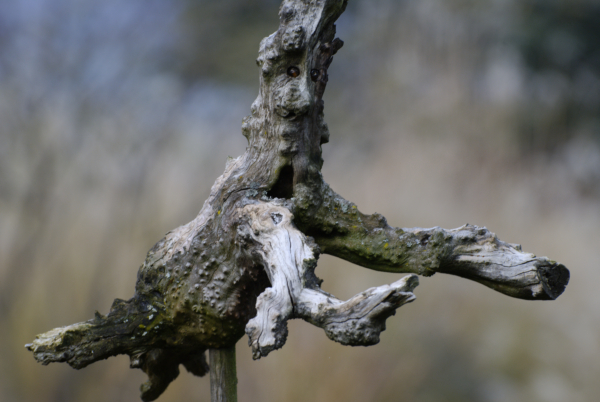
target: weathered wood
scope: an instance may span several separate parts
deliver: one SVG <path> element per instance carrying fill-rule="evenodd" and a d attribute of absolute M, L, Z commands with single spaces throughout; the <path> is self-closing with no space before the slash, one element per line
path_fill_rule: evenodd
<path fill-rule="evenodd" d="M 249 116 L 243 119 L 242 132 L 249 142 L 244 155 L 228 161 L 224 174 L 217 179 L 198 216 L 191 222 L 168 233 L 149 252 L 138 273 L 134 298 L 128 301 L 116 300 L 107 316 L 97 313 L 95 319 L 41 334 L 27 347 L 41 363 L 66 362 L 76 369 L 117 354 L 129 354 L 132 368 L 141 368 L 149 377 L 141 387 L 143 401 L 155 400 L 178 374 L 180 364 L 197 376 L 208 372 L 204 351 L 230 349 L 247 332 L 254 359 L 259 358 L 285 344 L 288 319 L 301 318 L 324 329 L 329 338 L 347 345 L 370 345 L 376 343 L 388 317 L 400 306 L 415 299 L 412 291 L 419 281 L 412 274 L 390 285 L 369 289 L 344 302 L 321 290 L 314 272 L 319 253 L 328 253 L 371 269 L 429 276 L 437 272 L 466 277 L 508 295 L 524 299 L 554 300 L 565 290 L 570 273 L 561 263 L 522 252 L 519 246 L 502 242 L 486 229 L 468 225 L 452 230 L 390 227 L 380 214 L 366 215 L 330 189 L 321 176 L 321 146 L 329 140 L 322 97 L 328 80 L 328 67 L 343 42 L 335 37 L 335 21 L 346 8 L 346 0 L 284 0 L 279 12 L 280 28 L 261 42 L 257 62 L 260 68 L 260 89 Z"/>
<path fill-rule="evenodd" d="M 437 227 L 427 229 L 419 228 L 395 228 L 388 225 L 386 219 L 379 214 L 363 215 L 354 204 L 345 200 L 323 183 L 319 191 L 318 203 L 304 195 L 295 198 L 296 223 L 303 232 L 312 235 L 323 253 L 334 255 L 359 265 L 379 271 L 406 273 L 430 276 L 437 272 L 456 275 L 473 280 L 512 297 L 534 300 L 553 300 L 563 292 L 569 280 L 569 271 L 561 264 L 546 258 L 523 252 L 520 245 L 502 242 L 486 228 L 468 224 L 456 229 L 448 230 Z"/>
<path fill-rule="evenodd" d="M 237 384 L 236 361 L 236 353 L 235 346 L 224 349 L 209 349 L 210 373 L 211 402 L 237 402 Z"/>
<path fill-rule="evenodd" d="M 324 329 L 329 338 L 346 345 L 371 345 L 379 342 L 379 334 L 385 327 L 385 321 L 399 307 L 414 300 L 413 290 L 418 284 L 418 278 L 414 275 L 410 275 L 392 284 L 369 289 L 344 302 L 320 289 L 320 282 L 314 273 L 319 252 L 317 245 L 296 228 L 292 222 L 293 216 L 288 209 L 276 202 L 247 205 L 241 212 L 249 219 L 245 231 L 249 240 L 256 243 L 271 284 L 258 298 L 256 316 L 248 322 L 246 329 L 253 352 L 253 358 L 257 359 L 284 345 L 287 335 L 287 321 L 292 318 L 301 318 Z"/>

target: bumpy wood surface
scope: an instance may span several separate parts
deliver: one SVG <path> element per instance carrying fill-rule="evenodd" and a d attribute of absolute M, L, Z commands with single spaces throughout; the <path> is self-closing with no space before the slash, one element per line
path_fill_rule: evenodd
<path fill-rule="evenodd" d="M 241 128 L 249 143 L 245 154 L 229 161 L 222 176 L 218 178 L 196 220 L 170 232 L 151 249 L 139 271 L 134 297 L 128 301 L 116 300 L 106 317 L 98 313 L 89 321 L 48 331 L 26 346 L 42 364 L 66 362 L 76 369 L 117 354 L 129 354 L 132 368 L 141 368 L 150 378 L 141 387 L 143 401 L 155 400 L 178 375 L 180 365 L 199 377 L 208 371 L 204 350 L 230 348 L 247 332 L 255 359 L 285 344 L 288 318 L 301 318 L 324 329 L 328 337 L 343 344 L 366 345 L 377 343 L 386 320 L 400 306 L 415 299 L 412 291 L 418 282 L 413 274 L 392 284 L 367 290 L 344 302 L 321 290 L 314 272 L 319 253 L 331 254 L 371 269 L 430 276 L 438 271 L 471 279 L 510 296 L 526 299 L 555 299 L 565 290 L 570 272 L 560 263 L 522 252 L 519 246 L 502 242 L 486 229 L 468 225 L 452 230 L 390 227 L 380 214 L 365 215 L 329 188 L 321 176 L 321 145 L 329 141 L 329 131 L 324 121 L 322 97 L 328 80 L 328 67 L 343 42 L 335 37 L 335 22 L 344 10 L 347 0 L 285 0 L 280 8 L 280 28 L 261 42 L 257 61 L 260 71 L 260 92 Z"/>

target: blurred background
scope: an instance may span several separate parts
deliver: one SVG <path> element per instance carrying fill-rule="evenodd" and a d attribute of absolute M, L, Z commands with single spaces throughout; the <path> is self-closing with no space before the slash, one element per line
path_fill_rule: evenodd
<path fill-rule="evenodd" d="M 454 227 L 467 223 L 488 227 L 503 240 L 522 244 L 524 250 L 556 259 L 571 269 L 572 281 L 558 301 L 532 302 L 511 299 L 475 283 L 442 274 L 420 280 L 416 302 L 402 308 L 389 321 L 378 346 L 347 348 L 329 341 L 321 330 L 301 321 L 290 322 L 290 336 L 284 348 L 255 363 L 244 338 L 238 344 L 239 402 L 490 401 L 572 402 L 597 400 L 600 390 L 600 269 L 600 4 L 594 0 L 352 0 L 338 23 L 338 34 L 346 43 L 332 64 L 325 103 L 332 141 L 324 146 L 324 176 L 332 187 L 367 213 L 380 212 L 395 226 Z M 168 231 L 195 218 L 228 157 L 242 154 L 246 144 L 239 127 L 258 91 L 258 70 L 255 64 L 259 40 L 277 29 L 279 0 L 1 0 L 0 5 L 0 400 L 4 402 L 138 401 L 143 372 L 129 369 L 128 357 L 122 355 L 77 371 L 62 363 L 41 367 L 23 347 L 40 332 L 92 318 L 95 309 L 106 314 L 114 298 L 131 298 L 138 269 L 148 249 Z M 344 300 L 369 287 L 396 281 L 400 276 L 366 270 L 324 255 L 316 273 L 325 280 L 323 287 Z M 209 401 L 209 379 L 194 377 L 184 371 L 158 401 Z"/>

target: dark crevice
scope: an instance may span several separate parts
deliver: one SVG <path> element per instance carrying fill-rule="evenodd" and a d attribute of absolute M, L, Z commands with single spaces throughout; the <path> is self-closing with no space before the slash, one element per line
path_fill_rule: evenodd
<path fill-rule="evenodd" d="M 268 196 L 272 198 L 279 198 L 288 199 L 292 198 L 293 194 L 293 186 L 294 170 L 291 165 L 287 165 L 282 168 L 279 175 L 277 182 L 273 186 L 267 193 Z"/>

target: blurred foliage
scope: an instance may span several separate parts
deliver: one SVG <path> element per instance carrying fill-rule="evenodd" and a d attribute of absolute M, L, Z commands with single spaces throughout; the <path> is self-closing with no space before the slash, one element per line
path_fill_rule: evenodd
<path fill-rule="evenodd" d="M 182 39 L 174 48 L 174 54 L 169 59 L 168 69 L 174 71 L 189 83 L 204 79 L 208 76 L 225 81 L 244 84 L 255 83 L 257 79 L 255 62 L 258 51 L 258 45 L 267 32 L 274 32 L 278 27 L 277 11 L 280 3 L 278 0 L 184 0 L 185 9 L 181 16 L 179 30 Z"/>
<path fill-rule="evenodd" d="M 597 1 L 447 0 L 352 0 L 338 24 L 338 34 L 346 43 L 333 62 L 325 101 L 332 142 L 324 147 L 324 179 L 365 212 L 381 211 L 392 225 L 457 227 L 467 222 L 488 226 L 506 241 L 523 242 L 523 248 L 558 259 L 572 270 L 572 283 L 556 303 L 531 303 L 513 300 L 465 280 L 442 276 L 424 279 L 416 292 L 419 299 L 391 318 L 379 346 L 352 349 L 332 343 L 320 331 L 303 322 L 292 322 L 286 347 L 254 363 L 243 339 L 238 346 L 241 401 L 529 401 L 591 401 L 600 391 L 600 332 L 599 295 L 594 286 L 600 279 L 597 227 L 600 223 L 600 116 L 599 21 Z M 3 0 L 0 4 L 0 372 L 0 401 L 136 401 L 143 373 L 128 368 L 127 358 L 117 357 L 77 372 L 64 365 L 39 366 L 22 347 L 37 333 L 90 318 L 96 309 L 105 314 L 113 299 L 132 297 L 137 269 L 147 250 L 169 230 L 194 218 L 229 155 L 240 155 L 246 145 L 239 128 L 259 87 L 255 60 L 260 39 L 277 29 L 278 0 Z M 317 273 L 325 279 L 325 289 L 344 299 L 366 288 L 396 280 L 397 276 L 367 271 L 323 255 Z M 160 400 L 208 400 L 208 381 L 183 374 Z"/>
<path fill-rule="evenodd" d="M 600 142 L 600 122 L 598 114 L 600 107 L 600 5 L 596 1 L 528 0 L 519 5 L 520 25 L 516 35 L 516 42 L 529 71 L 528 83 L 531 108 L 524 113 L 522 130 L 524 147 L 527 151 L 538 149 L 545 151 L 554 151 L 578 135 L 589 136 Z"/>

